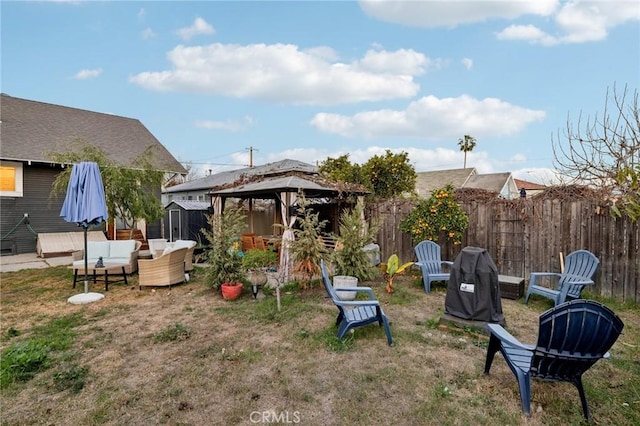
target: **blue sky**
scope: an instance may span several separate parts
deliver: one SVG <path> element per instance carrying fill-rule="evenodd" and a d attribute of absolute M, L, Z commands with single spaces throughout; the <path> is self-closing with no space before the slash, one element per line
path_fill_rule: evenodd
<path fill-rule="evenodd" d="M 219 1 L 89 2 L 85 1 L 19 2 L 1 1 L 1 91 L 11 96 L 139 119 L 179 161 L 188 162 L 202 173 L 249 165 L 249 147 L 253 147 L 254 165 L 290 158 L 313 163 L 348 153 L 352 162 L 362 163 L 387 149 L 407 152 L 417 171 L 460 168 L 464 163 L 457 141 L 467 133 L 477 138 L 477 147 L 467 156 L 467 165 L 485 173 L 511 171 L 518 178 L 547 184 L 553 164 L 552 136 L 582 115 L 590 117 L 603 112 L 607 88 L 628 86 L 631 92 L 640 86 L 640 1 L 611 1 L 452 1 L 296 1 Z"/>

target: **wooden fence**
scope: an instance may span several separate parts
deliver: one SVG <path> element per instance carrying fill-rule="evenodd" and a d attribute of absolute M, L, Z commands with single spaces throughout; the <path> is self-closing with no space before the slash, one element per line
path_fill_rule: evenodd
<path fill-rule="evenodd" d="M 597 294 L 620 301 L 640 302 L 640 221 L 633 222 L 626 218 L 616 220 L 611 217 L 606 207 L 596 201 L 585 199 L 574 200 L 533 198 L 513 200 L 464 201 L 460 203 L 469 216 L 469 226 L 460 246 L 440 240 L 444 259 L 452 261 L 463 247 L 474 246 L 487 248 L 501 274 L 519 276 L 528 280 L 529 273 L 539 271 L 560 272 L 560 257 L 579 249 L 589 250 L 599 258 L 600 266 L 595 278 L 596 285 L 593 291 Z M 390 200 L 369 207 L 368 214 L 379 219 L 381 223 L 378 240 L 383 261 L 394 253 L 398 254 L 401 262 L 415 260 L 414 245 L 409 235 L 400 231 L 399 224 L 412 209 L 415 202 L 404 200 Z"/>

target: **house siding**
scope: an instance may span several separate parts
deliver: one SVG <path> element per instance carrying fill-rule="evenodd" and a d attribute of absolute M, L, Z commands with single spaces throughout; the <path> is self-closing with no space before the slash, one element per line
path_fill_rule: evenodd
<path fill-rule="evenodd" d="M 2 236 L 2 254 L 14 254 L 31 253 L 36 251 L 37 238 L 24 223 L 18 225 L 14 232 L 9 233 L 23 218 L 25 213 L 28 214 L 28 223 L 36 233 L 55 232 L 70 232 L 78 230 L 78 226 L 64 221 L 59 215 L 64 199 L 64 194 L 57 196 L 51 195 L 53 181 L 59 172 L 61 168 L 45 165 L 33 165 L 23 164 L 23 197 L 0 197 L 0 208 L 2 212 L 0 216 L 0 224 Z"/>

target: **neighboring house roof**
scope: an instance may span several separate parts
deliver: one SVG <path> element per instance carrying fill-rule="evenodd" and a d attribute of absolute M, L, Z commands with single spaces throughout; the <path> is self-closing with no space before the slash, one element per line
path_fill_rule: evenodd
<path fill-rule="evenodd" d="M 172 193 L 205 190 L 207 191 L 215 187 L 232 183 L 244 176 L 252 176 L 257 175 L 270 176 L 292 172 L 296 172 L 304 174 L 317 174 L 317 167 L 313 165 L 296 160 L 288 159 L 274 162 L 259 166 L 243 168 L 214 174 L 167 188 L 163 193 Z"/>
<path fill-rule="evenodd" d="M 475 168 L 460 169 L 442 170 L 417 173 L 416 191 L 420 197 L 426 198 L 430 196 L 433 191 L 450 184 L 457 189 L 465 188 L 476 189 L 480 189 L 496 193 L 503 197 L 510 199 L 518 196 L 516 187 L 511 173 L 507 172 L 484 174 L 478 174 Z"/>
<path fill-rule="evenodd" d="M 467 188 L 471 188 L 482 189 L 500 194 L 502 193 L 508 183 L 508 181 L 511 176 L 511 172 L 505 172 L 501 173 L 479 174 L 470 177 L 468 180 L 462 187 Z"/>
<path fill-rule="evenodd" d="M 190 200 L 173 200 L 172 202 L 168 203 L 165 209 L 169 207 L 171 204 L 175 204 L 185 210 L 191 210 L 195 211 L 206 210 L 211 206 L 210 202 Z"/>
<path fill-rule="evenodd" d="M 132 161 L 149 148 L 154 154 L 154 162 L 158 170 L 175 173 L 186 174 L 186 170 L 139 120 L 108 114 L 17 98 L 2 93 L 1 97 L 0 130 L 1 145 L 0 158 L 7 160 L 53 163 L 47 154 L 51 152 L 64 152 L 81 143 L 85 143 L 100 147 L 110 159 L 122 166 L 132 166 Z"/>
<path fill-rule="evenodd" d="M 421 172 L 417 173 L 416 186 L 416 191 L 420 197 L 429 197 L 433 191 L 444 187 L 450 184 L 455 188 L 459 188 L 463 187 L 470 177 L 477 174 L 476 168 L 464 168 L 462 169 L 436 170 L 436 171 Z"/>
<path fill-rule="evenodd" d="M 545 185 L 514 178 L 514 181 L 519 190 L 520 189 L 524 188 L 526 190 L 543 190 L 547 188 Z"/>

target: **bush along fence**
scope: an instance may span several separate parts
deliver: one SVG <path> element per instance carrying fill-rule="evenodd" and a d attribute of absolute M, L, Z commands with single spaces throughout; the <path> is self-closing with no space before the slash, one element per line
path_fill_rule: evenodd
<path fill-rule="evenodd" d="M 600 259 L 600 267 L 595 277 L 595 286 L 591 291 L 603 297 L 609 297 L 622 302 L 640 302 L 640 221 L 633 222 L 627 217 L 615 219 L 610 215 L 605 201 L 565 193 L 512 200 L 503 200 L 483 193 L 467 194 L 456 198 L 468 216 L 469 224 L 459 246 L 446 242 L 446 238 L 439 238 L 444 260 L 453 260 L 464 246 L 474 246 L 487 248 L 501 274 L 524 277 L 528 282 L 530 272 L 542 271 L 561 272 L 561 257 L 580 249 L 589 250 Z M 385 259 L 396 252 L 404 260 L 415 259 L 414 245 L 409 234 L 400 231 L 400 224 L 413 208 L 415 201 L 395 199 L 369 206 L 367 214 L 378 219 L 381 225 L 377 241 L 381 249 L 381 258 Z"/>

